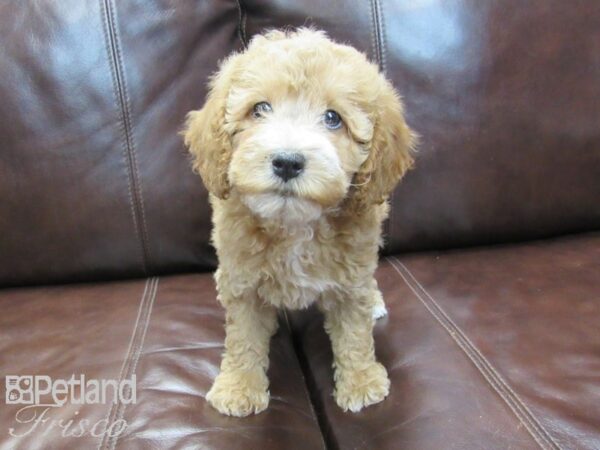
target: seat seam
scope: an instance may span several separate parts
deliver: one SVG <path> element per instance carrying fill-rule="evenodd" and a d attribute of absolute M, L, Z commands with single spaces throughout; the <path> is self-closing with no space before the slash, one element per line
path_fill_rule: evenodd
<path fill-rule="evenodd" d="M 119 382 L 124 379 L 124 375 L 129 364 L 130 358 L 134 343 L 135 336 L 137 331 L 148 291 L 149 285 L 151 284 L 151 280 L 149 277 L 145 282 L 144 290 L 141 297 L 137 315 L 133 327 L 133 331 L 131 335 L 125 356 L 119 372 L 118 379 Z M 107 424 L 112 422 L 116 405 L 112 402 L 105 418 Z M 106 436 L 105 434 L 98 445 L 98 450 L 99 450 L 105 446 Z"/>
<path fill-rule="evenodd" d="M 325 449 L 329 448 L 327 444 L 324 430 L 316 410 L 316 406 L 311 395 L 307 378 L 301 357 L 304 356 L 300 348 L 296 348 L 296 339 L 290 323 L 287 310 L 282 311 L 285 325 L 289 334 L 289 337 L 302 379 L 303 390 L 308 401 L 313 417 L 315 420 L 319 429 L 319 433 L 321 438 L 322 448 Z"/>
<path fill-rule="evenodd" d="M 563 450 L 530 410 L 494 367 L 466 335 L 419 282 L 406 266 L 396 257 L 386 258 L 405 283 L 427 310 L 446 331 L 459 347 L 471 361 L 479 372 L 488 383 L 515 415 L 541 448 L 546 449 Z M 409 281 L 409 276 L 414 283 L 430 301 L 429 303 L 420 293 L 418 289 Z"/>
<path fill-rule="evenodd" d="M 144 292 L 140 301 L 140 305 L 138 309 L 138 314 L 134 323 L 129 345 L 119 374 L 118 385 L 125 379 L 130 379 L 135 374 L 144 344 L 146 335 L 154 305 L 159 283 L 159 278 L 155 277 L 146 280 Z M 127 405 L 125 403 L 112 403 L 106 418 L 106 423 L 111 424 L 122 419 L 124 415 Z M 120 435 L 112 436 L 105 432 L 98 446 L 98 450 L 114 450 L 119 439 Z"/>
<path fill-rule="evenodd" d="M 156 298 L 160 278 L 156 277 L 155 280 L 153 293 L 151 293 L 144 324 L 138 347 L 135 352 L 130 373 L 128 378 L 131 378 L 136 372 L 137 366 L 142 353 L 148 328 L 149 326 L 151 316 Z M 117 422 L 123 418 L 128 404 L 118 404 L 120 406 L 117 417 Z M 112 443 L 109 448 L 110 450 L 114 450 L 121 435 L 118 434 L 112 438 Z"/>
<path fill-rule="evenodd" d="M 121 132 L 123 153 L 126 164 L 130 209 L 134 226 L 134 230 L 141 249 L 141 258 L 143 273 L 148 275 L 150 258 L 143 194 L 138 168 L 135 144 L 133 137 L 133 131 L 128 92 L 126 84 L 124 63 L 121 51 L 115 12 L 114 0 L 100 0 L 106 51 L 111 71 L 116 108 L 119 113 L 119 125 Z"/>

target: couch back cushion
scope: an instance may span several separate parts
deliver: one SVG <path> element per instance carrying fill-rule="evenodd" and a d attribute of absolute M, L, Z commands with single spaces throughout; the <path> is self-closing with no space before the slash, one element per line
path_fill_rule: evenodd
<path fill-rule="evenodd" d="M 186 112 L 203 105 L 206 79 L 225 55 L 243 46 L 254 34 L 271 27 L 314 25 L 367 53 L 403 93 L 409 124 L 422 136 L 416 165 L 392 196 L 393 209 L 387 227 L 387 252 L 481 244 L 600 229 L 600 11 L 597 2 L 550 0 L 522 2 L 515 0 L 375 0 L 349 3 L 336 0 L 201 0 L 156 1 L 150 0 L 21 0 L 0 6 L 0 147 L 0 285 L 96 279 L 214 268 L 215 259 L 209 245 L 210 215 L 205 189 L 191 170 L 179 133 Z"/>
<path fill-rule="evenodd" d="M 517 0 L 374 0 L 348 3 L 338 1 L 245 0 L 242 5 L 245 40 L 266 27 L 312 24 L 325 29 L 336 39 L 348 42 L 367 53 L 395 84 L 404 98 L 408 122 L 422 137 L 415 169 L 409 173 L 393 195 L 386 252 L 485 244 L 545 237 L 600 228 L 600 3 L 586 0 L 536 0 L 525 2 Z"/>
<path fill-rule="evenodd" d="M 8 285 L 144 275 L 158 272 L 213 268 L 214 258 L 209 246 L 210 214 L 205 192 L 198 177 L 192 171 L 179 134 L 186 112 L 203 104 L 207 76 L 214 71 L 221 56 L 240 46 L 237 34 L 239 13 L 236 1 L 206 0 L 149 1 L 145 0 L 75 0 L 55 1 L 21 0 L 0 5 L 0 99 L 0 285 Z"/>

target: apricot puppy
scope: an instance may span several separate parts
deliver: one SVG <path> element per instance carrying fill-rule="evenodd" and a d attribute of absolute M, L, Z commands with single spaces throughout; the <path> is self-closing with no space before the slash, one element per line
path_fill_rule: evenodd
<path fill-rule="evenodd" d="M 376 67 L 354 48 L 332 42 L 323 32 L 303 28 L 292 32 L 272 31 L 253 38 L 246 51 L 228 57 L 211 80 L 208 97 L 202 110 L 189 112 L 184 139 L 193 157 L 193 163 L 210 194 L 214 226 L 212 238 L 220 263 L 215 275 L 219 300 L 226 310 L 226 338 L 221 370 L 206 398 L 222 414 L 241 416 L 262 412 L 269 404 L 267 375 L 269 342 L 277 327 L 276 308 L 299 309 L 315 303 L 325 315 L 325 328 L 330 337 L 334 356 L 335 400 L 342 409 L 356 412 L 387 397 L 390 384 L 385 368 L 375 359 L 372 331 L 375 316 L 385 314 L 385 307 L 373 275 L 377 265 L 382 223 L 388 212 L 387 197 L 412 163 L 411 150 L 413 138 L 403 116 L 403 110 L 398 94 Z"/>

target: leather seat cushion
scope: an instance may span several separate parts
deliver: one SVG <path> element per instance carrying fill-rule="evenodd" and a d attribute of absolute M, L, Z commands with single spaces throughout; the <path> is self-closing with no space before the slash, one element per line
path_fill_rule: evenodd
<path fill-rule="evenodd" d="M 322 437 L 312 408 L 286 323 L 282 321 L 271 347 L 270 389 L 272 402 L 266 412 L 243 420 L 222 416 L 205 403 L 204 397 L 218 371 L 224 336 L 224 313 L 215 298 L 215 287 L 210 274 L 177 276 L 125 282 L 4 290 L 0 292 L 0 373 L 6 375 L 47 375 L 55 379 L 67 379 L 72 375 L 84 374 L 87 379 L 129 379 L 135 373 L 137 386 L 136 404 L 116 406 L 109 404 L 79 406 L 67 404 L 50 410 L 47 416 L 50 420 L 88 419 L 91 424 L 109 417 L 111 423 L 122 417 L 129 426 L 117 439 L 85 437 L 61 437 L 61 429 L 57 427 L 44 434 L 41 426 L 27 434 L 33 423 L 16 423 L 15 415 L 23 405 L 4 405 L 0 410 L 0 422 L 5 430 L 14 426 L 14 433 L 25 436 L 11 438 L 7 431 L 0 434 L 0 448 L 52 449 L 79 448 L 290 448 L 323 448 Z M 4 391 L 5 379 L 2 375 L 0 390 Z M 31 413 L 21 415 L 21 419 L 31 419 Z"/>
<path fill-rule="evenodd" d="M 336 406 L 331 394 L 333 389 L 330 346 L 316 311 L 291 316 L 291 322 L 301 344 L 301 358 L 311 376 L 309 381 L 327 440 L 333 447 L 386 449 L 493 448 L 563 448 L 600 449 L 600 328 L 597 321 L 600 316 L 600 233 L 518 245 L 386 258 L 376 275 L 390 314 L 377 323 L 375 333 L 377 354 L 390 373 L 392 387 L 389 399 L 357 414 L 344 413 Z"/>

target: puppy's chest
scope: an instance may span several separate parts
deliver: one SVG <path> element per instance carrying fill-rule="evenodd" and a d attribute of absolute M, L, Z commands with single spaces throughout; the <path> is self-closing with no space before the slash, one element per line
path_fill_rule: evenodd
<path fill-rule="evenodd" d="M 279 307 L 284 307 L 292 309 L 305 308 L 317 299 L 320 293 L 332 289 L 338 288 L 338 277 L 335 270 L 335 265 L 330 247 L 314 238 L 309 238 L 288 239 L 267 247 L 258 257 L 261 261 L 257 266 L 257 285 L 258 295 L 265 301 Z"/>

